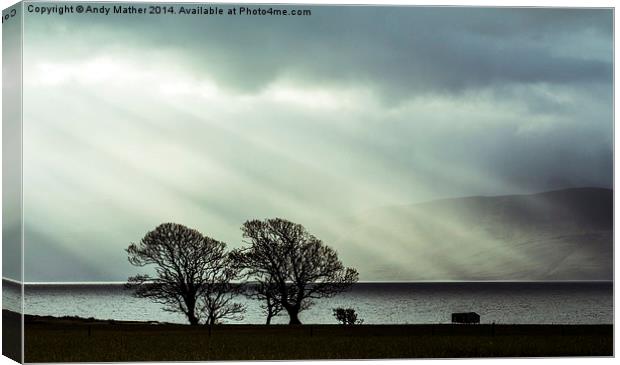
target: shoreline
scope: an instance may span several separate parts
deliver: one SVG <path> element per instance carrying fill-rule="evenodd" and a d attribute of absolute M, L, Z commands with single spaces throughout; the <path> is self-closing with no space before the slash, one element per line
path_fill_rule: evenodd
<path fill-rule="evenodd" d="M 30 314 L 24 313 L 24 323 L 49 323 L 58 322 L 100 324 L 132 324 L 155 325 L 186 326 L 191 327 L 188 323 L 171 322 L 167 322 L 152 320 L 121 320 L 109 318 L 107 319 L 91 317 L 84 317 L 68 315 L 64 316 L 42 315 Z M 562 327 L 613 326 L 613 323 L 581 323 L 577 324 L 567 323 L 509 323 L 483 322 L 476 324 L 460 324 L 447 322 L 441 323 L 367 323 L 355 326 L 370 327 L 392 326 L 399 327 L 415 327 L 438 326 L 490 326 L 538 327 L 543 326 L 556 327 Z M 285 323 L 273 323 L 269 325 L 253 323 L 236 323 L 219 324 L 218 326 L 229 327 L 251 326 L 260 327 L 265 326 L 280 327 L 289 325 Z M 335 323 L 302 323 L 301 326 L 324 326 L 326 327 L 333 326 L 339 327 L 343 325 Z M 8 309 L 3 309 L 3 316 L 5 312 L 12 316 L 20 316 L 21 314 Z"/>

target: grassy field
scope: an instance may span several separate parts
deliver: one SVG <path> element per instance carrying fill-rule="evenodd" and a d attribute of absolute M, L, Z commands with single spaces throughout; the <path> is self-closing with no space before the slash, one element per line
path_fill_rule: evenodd
<path fill-rule="evenodd" d="M 112 361 L 207 360 L 332 359 L 410 358 L 502 357 L 593 356 L 613 356 L 613 330 L 611 325 L 572 326 L 562 325 L 365 325 L 348 327 L 333 325 L 272 326 L 254 325 L 217 325 L 210 337 L 206 327 L 195 328 L 183 325 L 84 320 L 74 318 L 28 317 L 25 326 L 25 361 L 30 362 Z"/>

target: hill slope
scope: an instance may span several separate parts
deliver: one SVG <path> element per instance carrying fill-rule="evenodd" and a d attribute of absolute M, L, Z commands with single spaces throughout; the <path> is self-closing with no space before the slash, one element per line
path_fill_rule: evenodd
<path fill-rule="evenodd" d="M 391 207 L 375 210 L 342 225 L 347 229 L 338 233 L 334 243 L 347 265 L 357 267 L 362 274 L 361 279 L 370 278 L 378 280 L 611 280 L 613 276 L 613 191 L 608 189 L 590 188 L 578 188 L 527 195 L 520 195 L 447 199 L 412 205 Z"/>

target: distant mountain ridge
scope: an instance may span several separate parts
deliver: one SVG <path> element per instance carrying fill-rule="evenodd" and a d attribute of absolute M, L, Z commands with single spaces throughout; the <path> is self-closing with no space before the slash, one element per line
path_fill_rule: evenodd
<path fill-rule="evenodd" d="M 343 257 L 352 258 L 345 263 L 359 268 L 361 272 L 377 280 L 613 280 L 613 190 L 601 188 L 574 188 L 527 195 L 512 195 L 489 197 L 471 197 L 444 199 L 411 205 L 382 208 L 372 211 L 345 224 L 346 229 L 338 234 L 335 243 Z"/>

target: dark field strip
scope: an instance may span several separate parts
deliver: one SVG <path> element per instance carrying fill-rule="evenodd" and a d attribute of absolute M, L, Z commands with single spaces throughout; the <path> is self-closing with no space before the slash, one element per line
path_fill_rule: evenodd
<path fill-rule="evenodd" d="M 207 328 L 168 324 L 150 324 L 134 322 L 99 321 L 70 318 L 33 317 L 27 316 L 25 328 L 25 356 L 27 362 L 159 361 L 252 360 L 420 358 L 590 356 L 613 356 L 613 327 L 609 325 L 364 325 L 348 327 L 333 325 L 305 325 L 293 327 L 278 325 L 217 325 L 210 336 Z"/>

